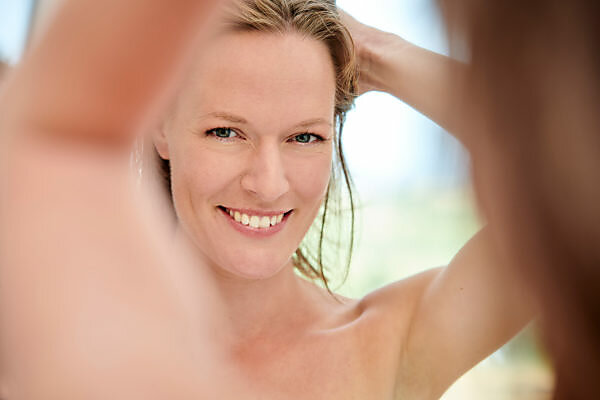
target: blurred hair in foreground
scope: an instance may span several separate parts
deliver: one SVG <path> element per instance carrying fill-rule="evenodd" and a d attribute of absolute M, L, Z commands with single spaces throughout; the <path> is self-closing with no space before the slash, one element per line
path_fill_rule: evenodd
<path fill-rule="evenodd" d="M 466 0 L 440 1 L 453 44 L 469 49 L 470 70 L 465 79 L 458 77 L 455 93 L 464 93 L 465 115 L 473 122 L 467 144 L 472 153 L 475 185 L 482 210 L 494 231 L 495 239 L 515 267 L 536 293 L 542 310 L 543 335 L 556 371 L 555 399 L 585 399 L 600 398 L 600 390 L 595 382 L 600 373 L 600 27 L 600 3 L 586 0 L 559 1 L 549 0 L 485 2 Z"/>

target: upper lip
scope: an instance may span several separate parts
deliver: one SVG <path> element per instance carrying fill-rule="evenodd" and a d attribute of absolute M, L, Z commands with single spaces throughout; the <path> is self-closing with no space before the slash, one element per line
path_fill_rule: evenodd
<path fill-rule="evenodd" d="M 275 216 L 289 212 L 292 209 L 284 210 L 263 210 L 243 208 L 236 208 L 224 206 L 220 206 L 234 212 L 238 212 L 241 214 L 260 216 Z"/>

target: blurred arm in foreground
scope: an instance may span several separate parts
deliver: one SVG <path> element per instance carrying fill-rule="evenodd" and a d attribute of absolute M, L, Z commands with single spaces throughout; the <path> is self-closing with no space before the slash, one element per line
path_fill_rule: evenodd
<path fill-rule="evenodd" d="M 452 40 L 466 44 L 471 55 L 469 75 L 466 80 L 457 83 L 454 90 L 464 92 L 472 104 L 468 147 L 472 155 L 474 180 L 480 206 L 488 219 L 496 245 L 510 260 L 507 265 L 522 277 L 536 297 L 541 307 L 543 335 L 556 373 L 555 399 L 588 399 L 600 397 L 600 391 L 595 382 L 600 373 L 600 216 L 600 45 L 600 8 L 597 3 L 583 0 L 564 2 L 531 1 L 527 3 L 511 0 L 502 2 L 440 1 Z"/>
<path fill-rule="evenodd" d="M 149 212 L 148 199 L 155 195 L 141 196 L 133 190 L 129 169 L 129 152 L 135 136 L 153 124 L 165 105 L 193 44 L 197 42 L 203 23 L 216 1 L 114 0 L 102 1 L 67 1 L 45 34 L 10 75 L 0 94 L 0 377 L 4 399 L 108 399 L 223 398 L 218 341 L 213 332 L 219 332 L 218 301 L 209 282 L 187 261 L 186 250 L 169 240 L 167 221 Z"/>

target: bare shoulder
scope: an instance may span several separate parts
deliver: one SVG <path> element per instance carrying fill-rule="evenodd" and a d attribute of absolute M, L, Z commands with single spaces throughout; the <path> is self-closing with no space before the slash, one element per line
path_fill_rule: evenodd
<path fill-rule="evenodd" d="M 419 273 L 387 285 L 372 292 L 365 296 L 359 303 L 361 308 L 366 312 L 374 314 L 383 317 L 387 323 L 401 324 L 405 323 L 412 313 L 415 306 L 421 298 L 423 293 L 433 280 L 443 271 L 444 267 L 437 267 Z"/>
<path fill-rule="evenodd" d="M 362 366 L 368 366 L 363 373 L 369 375 L 369 381 L 377 383 L 378 390 L 385 388 L 388 397 L 395 396 L 399 382 L 398 372 L 402 367 L 402 355 L 414 311 L 424 291 L 440 272 L 442 268 L 435 268 L 398 281 L 373 291 L 361 299 L 347 302 L 345 308 L 352 317 L 347 319 L 352 338 L 353 348 L 352 353 L 359 357 Z"/>
<path fill-rule="evenodd" d="M 370 293 L 355 303 L 355 307 L 359 312 L 366 336 L 378 346 L 385 348 L 376 351 L 386 350 L 383 352 L 391 356 L 390 361 L 396 363 L 401 352 L 416 307 L 424 292 L 429 285 L 444 268 L 433 268 L 385 286 Z"/>

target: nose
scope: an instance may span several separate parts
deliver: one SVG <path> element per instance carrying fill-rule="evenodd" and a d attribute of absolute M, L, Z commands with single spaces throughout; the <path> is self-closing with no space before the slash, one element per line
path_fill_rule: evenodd
<path fill-rule="evenodd" d="M 286 172 L 286 167 L 283 162 L 281 152 L 274 146 L 264 146 L 254 151 L 250 157 L 249 164 L 247 169 L 242 177 L 241 184 L 245 190 L 252 193 L 262 201 L 267 202 L 273 202 L 289 191 L 290 187 Z"/>

